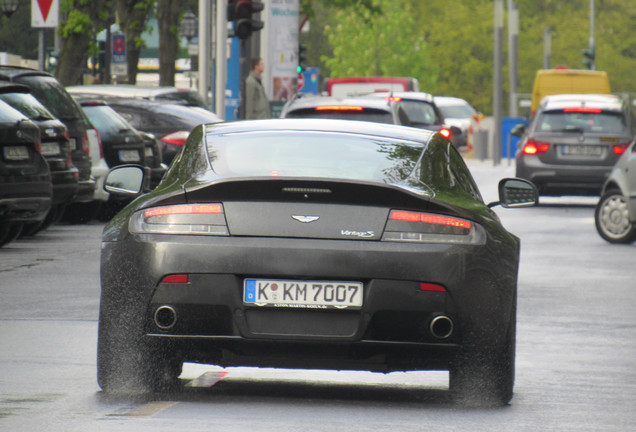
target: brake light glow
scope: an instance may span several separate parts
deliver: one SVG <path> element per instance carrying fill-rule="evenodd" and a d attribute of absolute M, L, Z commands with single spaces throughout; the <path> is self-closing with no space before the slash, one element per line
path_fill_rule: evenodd
<path fill-rule="evenodd" d="M 446 128 L 441 128 L 439 131 L 440 134 L 446 138 L 450 139 L 451 137 L 451 133 L 450 129 Z"/>
<path fill-rule="evenodd" d="M 564 107 L 563 112 L 568 113 L 601 113 L 602 109 L 598 108 L 586 107 L 572 107 L 570 108 L 565 108 Z"/>
<path fill-rule="evenodd" d="M 550 144 L 545 142 L 537 141 L 531 138 L 529 138 L 523 148 L 521 153 L 528 155 L 534 155 L 546 153 L 550 149 Z"/>
<path fill-rule="evenodd" d="M 628 147 L 630 143 L 621 143 L 623 144 L 618 144 L 613 146 L 613 150 L 616 155 L 620 155 L 624 154 Z"/>
<path fill-rule="evenodd" d="M 423 213 L 402 211 L 393 210 L 390 216 L 391 220 L 414 222 L 419 222 L 429 224 L 453 226 L 463 228 L 470 229 L 472 225 L 470 221 L 446 216 Z"/>
<path fill-rule="evenodd" d="M 446 292 L 446 289 L 442 286 L 437 284 L 427 283 L 420 283 L 420 290 L 423 291 L 444 292 Z"/>
<path fill-rule="evenodd" d="M 188 283 L 188 275 L 186 274 L 177 274 L 173 275 L 169 275 L 164 277 L 161 281 L 161 283 Z"/>
<path fill-rule="evenodd" d="M 156 216 L 194 214 L 223 214 L 223 209 L 221 204 L 193 204 L 191 205 L 178 205 L 152 208 L 144 211 L 144 215 L 146 218 Z"/>
<path fill-rule="evenodd" d="M 321 106 L 315 107 L 316 112 L 317 111 L 363 111 L 363 107 L 359 106 L 341 105 L 330 105 L 326 106 Z"/>
<path fill-rule="evenodd" d="M 99 132 L 96 128 L 92 128 L 95 132 L 96 137 L 98 144 L 100 155 L 100 159 L 104 159 L 103 146 Z"/>
<path fill-rule="evenodd" d="M 180 146 L 184 145 L 190 133 L 186 131 L 178 131 L 169 134 L 161 138 L 161 141 L 170 144 Z"/>
<path fill-rule="evenodd" d="M 439 243 L 462 244 L 483 244 L 486 239 L 485 232 L 481 226 L 468 220 L 446 215 L 400 210 L 391 210 L 388 222 L 382 237 L 382 241 L 393 241 L 415 243 Z M 426 288 L 422 286 L 422 290 L 438 290 L 430 287 Z"/>
<path fill-rule="evenodd" d="M 137 212 L 130 218 L 129 229 L 130 233 L 143 234 L 209 235 L 214 236 L 228 236 L 229 232 L 225 218 L 224 209 L 222 203 L 197 203 L 191 204 L 169 205 L 145 209 Z"/>
<path fill-rule="evenodd" d="M 390 97 L 385 97 L 384 99 L 390 102 L 401 102 L 402 98 L 401 97 L 393 96 L 388 96 Z"/>

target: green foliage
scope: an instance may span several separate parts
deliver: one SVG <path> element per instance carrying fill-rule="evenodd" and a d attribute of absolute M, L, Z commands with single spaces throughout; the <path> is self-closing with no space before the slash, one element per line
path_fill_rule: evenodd
<path fill-rule="evenodd" d="M 354 4 L 338 9 L 333 16 L 333 24 L 325 27 L 325 33 L 333 50 L 333 55 L 321 57 L 330 72 L 330 76 L 408 76 L 416 78 L 420 81 L 420 85 L 432 89 L 436 87 L 437 69 L 431 61 L 429 47 L 422 34 L 417 31 L 418 26 L 414 19 L 410 0 L 370 0 L 368 1 L 358 1 Z"/>
<path fill-rule="evenodd" d="M 75 34 L 77 35 L 90 33 L 93 27 L 93 23 L 89 15 L 73 8 L 69 13 L 66 21 L 60 23 L 59 33 L 63 38 L 67 38 Z"/>

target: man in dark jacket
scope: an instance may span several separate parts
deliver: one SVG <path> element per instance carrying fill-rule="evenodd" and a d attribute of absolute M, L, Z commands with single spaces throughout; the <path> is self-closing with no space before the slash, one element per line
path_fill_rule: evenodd
<path fill-rule="evenodd" d="M 251 71 L 245 82 L 245 93 L 246 119 L 258 119 L 271 118 L 270 105 L 261 80 L 264 69 L 265 68 L 263 59 L 259 57 L 251 59 Z"/>

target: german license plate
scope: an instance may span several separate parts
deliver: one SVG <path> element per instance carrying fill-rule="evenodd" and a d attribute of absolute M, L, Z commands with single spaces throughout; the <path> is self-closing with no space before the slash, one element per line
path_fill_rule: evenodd
<path fill-rule="evenodd" d="M 9 160 L 25 160 L 29 158 L 29 153 L 27 147 L 23 146 L 7 146 L 3 148 L 4 159 Z"/>
<path fill-rule="evenodd" d="M 357 309 L 362 306 L 363 294 L 363 283 L 346 281 L 303 281 L 259 279 L 244 279 L 244 305 L 280 307 L 327 309 L 336 308 L 341 309 L 350 308 Z"/>
<path fill-rule="evenodd" d="M 60 152 L 60 147 L 58 143 L 42 143 L 41 145 L 42 151 L 41 149 L 41 154 L 45 156 L 49 156 L 58 155 Z"/>
<path fill-rule="evenodd" d="M 136 162 L 140 160 L 139 153 L 135 150 L 120 150 L 119 153 L 119 159 L 123 162 Z"/>
<path fill-rule="evenodd" d="M 562 145 L 562 155 L 583 156 L 600 156 L 602 153 L 602 146 L 594 145 Z"/>

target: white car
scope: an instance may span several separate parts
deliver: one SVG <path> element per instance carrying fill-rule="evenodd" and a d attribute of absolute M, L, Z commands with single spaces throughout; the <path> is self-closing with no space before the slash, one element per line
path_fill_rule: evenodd
<path fill-rule="evenodd" d="M 433 100 L 444 116 L 445 122 L 448 127 L 455 126 L 459 128 L 462 133 L 457 136 L 457 141 L 454 141 L 457 148 L 466 146 L 471 117 L 478 114 L 477 110 L 466 101 L 463 99 L 455 97 L 443 96 L 435 96 Z"/>

